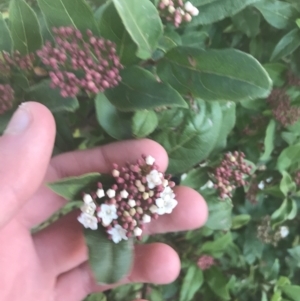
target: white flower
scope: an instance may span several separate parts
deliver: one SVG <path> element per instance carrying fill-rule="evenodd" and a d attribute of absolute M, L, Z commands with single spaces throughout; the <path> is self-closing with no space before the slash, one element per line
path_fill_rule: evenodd
<path fill-rule="evenodd" d="M 152 205 L 149 209 L 151 213 L 156 213 L 158 209 L 159 208 L 155 205 Z"/>
<path fill-rule="evenodd" d="M 288 236 L 289 232 L 289 228 L 286 226 L 281 226 L 280 229 L 280 234 L 282 238 L 284 238 Z"/>
<path fill-rule="evenodd" d="M 146 177 L 147 183 L 148 183 L 148 187 L 149 189 L 153 189 L 154 187 L 162 184 L 162 179 L 163 175 L 156 170 L 152 170 Z"/>
<path fill-rule="evenodd" d="M 199 9 L 198 11 L 197 7 L 194 7 L 192 11 L 190 12 L 192 16 L 197 16 L 199 13 Z"/>
<path fill-rule="evenodd" d="M 82 212 L 83 212 L 90 215 L 94 215 L 96 208 L 96 204 L 94 203 L 88 203 L 90 204 L 85 204 L 80 208 Z"/>
<path fill-rule="evenodd" d="M 116 191 L 112 189 L 108 189 L 106 193 L 109 198 L 111 198 L 115 197 L 116 193 Z"/>
<path fill-rule="evenodd" d="M 136 205 L 136 201 L 132 199 L 131 199 L 128 201 L 128 205 L 131 207 L 135 207 Z"/>
<path fill-rule="evenodd" d="M 89 228 L 93 230 L 96 230 L 98 227 L 98 222 L 96 217 L 89 214 L 83 212 L 77 219 L 85 228 Z"/>
<path fill-rule="evenodd" d="M 104 197 L 105 195 L 105 193 L 103 189 L 98 189 L 96 193 L 97 197 L 100 198 Z"/>
<path fill-rule="evenodd" d="M 100 219 L 101 217 L 103 225 L 106 226 L 110 225 L 113 220 L 118 218 L 117 211 L 117 210 L 116 206 L 112 204 L 113 205 L 102 204 L 100 207 L 101 209 L 97 214 Z"/>
<path fill-rule="evenodd" d="M 187 12 L 191 12 L 193 10 L 194 6 L 190 1 L 187 1 L 184 6 L 184 7 Z"/>
<path fill-rule="evenodd" d="M 168 9 L 169 13 L 174 14 L 175 10 L 176 10 L 174 6 L 169 6 Z"/>
<path fill-rule="evenodd" d="M 258 184 L 258 188 L 261 190 L 263 190 L 265 186 L 264 182 L 262 181 Z"/>
<path fill-rule="evenodd" d="M 134 229 L 134 234 L 136 237 L 141 236 L 142 232 L 142 229 L 141 229 L 137 227 Z"/>
<path fill-rule="evenodd" d="M 93 198 L 90 196 L 92 195 L 86 194 L 83 196 L 83 200 L 85 204 L 89 204 L 94 202 Z"/>
<path fill-rule="evenodd" d="M 143 215 L 143 219 L 142 217 L 143 223 L 149 223 L 151 221 L 151 217 L 148 215 L 147 214 Z"/>
<path fill-rule="evenodd" d="M 114 227 L 107 231 L 107 233 L 111 235 L 114 243 L 119 243 L 122 239 L 124 240 L 128 240 L 128 237 L 126 236 L 127 230 L 126 230 L 119 225 L 115 225 Z"/>
<path fill-rule="evenodd" d="M 178 203 L 177 200 L 174 199 L 175 195 L 173 191 L 170 187 L 166 187 L 162 193 L 160 198 L 156 199 L 156 204 L 158 208 L 157 213 L 160 215 L 166 214 L 166 213 L 170 214 L 175 207 L 176 207 Z"/>
<path fill-rule="evenodd" d="M 122 190 L 120 193 L 120 196 L 124 199 L 126 199 L 127 198 L 129 194 L 126 190 Z"/>
<path fill-rule="evenodd" d="M 155 161 L 155 160 L 156 159 L 151 156 L 147 156 L 145 160 L 146 164 L 149 165 L 153 165 Z"/>

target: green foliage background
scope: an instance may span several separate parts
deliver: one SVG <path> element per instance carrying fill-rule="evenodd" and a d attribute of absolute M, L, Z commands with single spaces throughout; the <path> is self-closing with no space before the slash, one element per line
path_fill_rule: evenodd
<path fill-rule="evenodd" d="M 115 42 L 124 68 L 121 73 L 122 81 L 118 87 L 96 95 L 80 95 L 76 98 L 62 98 L 58 91 L 50 88 L 48 79 L 20 71 L 8 80 L 17 92 L 14 107 L 25 100 L 34 100 L 45 104 L 54 114 L 58 126 L 54 154 L 101 145 L 117 140 L 148 137 L 162 144 L 168 152 L 170 159 L 169 171 L 183 184 L 198 190 L 207 200 L 210 212 L 209 220 L 204 228 L 186 233 L 178 233 L 145 238 L 143 242 L 162 241 L 177 249 L 182 261 L 181 275 L 174 283 L 164 286 L 138 284 L 126 286 L 88 297 L 89 301 L 125 301 L 144 296 L 152 301 L 169 300 L 189 301 L 193 300 L 214 301 L 224 300 L 241 301 L 299 301 L 300 227 L 298 215 L 300 189 L 294 179 L 300 165 L 300 120 L 291 126 L 283 126 L 276 120 L 266 99 L 273 88 L 284 89 L 296 108 L 300 102 L 300 85 L 289 82 L 287 74 L 291 72 L 300 82 L 300 2 L 296 0 L 195 0 L 191 1 L 199 10 L 199 15 L 177 29 L 160 18 L 157 8 L 159 1 L 141 0 L 12 0 L 0 4 L 0 51 L 20 51 L 23 55 L 38 50 L 51 36 L 51 26 L 74 26 L 82 31 L 89 29 L 95 34 Z M 225 152 L 242 150 L 254 168 L 250 181 L 254 186 L 263 183 L 263 188 L 256 191 L 254 203 L 247 198 L 248 186 L 237 189 L 232 199 L 220 200 L 216 190 L 205 185 L 212 178 L 212 171 Z M 258 229 L 266 215 L 270 217 L 270 232 L 275 233 L 283 224 L 289 228 L 289 235 L 274 246 L 258 239 Z M 212 255 L 217 264 L 204 272 L 197 267 L 197 260 L 203 254 Z M 14 110 L 0 116 L 0 131 L 4 129 Z M 250 135 L 245 132 L 246 128 L 253 130 Z"/>

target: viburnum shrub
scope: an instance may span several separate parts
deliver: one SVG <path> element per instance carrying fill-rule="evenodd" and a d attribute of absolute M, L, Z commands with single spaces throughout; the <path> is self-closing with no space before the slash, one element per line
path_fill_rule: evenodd
<path fill-rule="evenodd" d="M 52 111 L 56 121 L 57 131 L 54 153 L 90 148 L 118 140 L 148 138 L 155 140 L 165 148 L 169 156 L 169 166 L 165 174 L 158 167 L 150 150 L 135 162 L 128 162 L 123 166 L 112 165 L 110 174 L 91 173 L 47 184 L 52 190 L 66 199 L 68 203 L 45 223 L 32 230 L 38 231 L 72 210 L 77 210 L 89 253 L 89 262 L 97 280 L 102 283 L 117 282 L 128 273 L 132 265 L 134 243 L 163 242 L 172 246 L 179 254 L 182 264 L 181 274 L 172 284 L 161 286 L 149 284 L 133 284 L 90 296 L 86 300 L 106 300 L 123 301 L 141 298 L 156 301 L 222 301 L 300 301 L 299 275 L 300 259 L 300 220 L 297 215 L 300 204 L 300 0 L 9 0 L 3 0 L 0 5 L 0 132 L 4 130 L 12 114 L 22 102 L 35 101 L 42 103 Z M 187 232 L 152 236 L 144 235 L 149 223 L 165 214 L 171 214 L 177 204 L 174 183 L 191 187 L 204 196 L 209 208 L 209 218 L 202 229 Z M 106 273 L 100 273 L 104 266 Z"/>

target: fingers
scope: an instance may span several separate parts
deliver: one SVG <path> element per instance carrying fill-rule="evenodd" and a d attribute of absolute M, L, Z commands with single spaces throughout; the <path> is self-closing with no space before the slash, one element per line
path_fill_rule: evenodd
<path fill-rule="evenodd" d="M 47 173 L 46 182 L 58 180 L 60 178 L 72 176 L 76 176 L 91 172 L 110 173 L 113 163 L 123 166 L 127 161 L 134 162 L 141 157 L 142 154 L 150 154 L 157 159 L 156 161 L 162 171 L 165 170 L 168 164 L 168 158 L 166 152 L 162 146 L 155 142 L 147 139 L 134 140 L 118 142 L 88 150 L 71 152 L 60 155 L 52 159 Z M 45 187 L 41 187 L 39 191 L 24 209 L 23 219 L 29 228 L 42 222 L 52 215 L 56 211 L 65 204 L 65 201 Z M 43 202 L 38 201 L 43 197 Z"/>
<path fill-rule="evenodd" d="M 82 225 L 77 221 L 78 211 L 69 214 L 49 227 L 34 235 L 34 240 L 37 251 L 46 270 L 52 270 L 54 274 L 61 274 L 83 263 L 87 258 L 87 253 L 82 232 Z M 201 196 L 195 191 L 186 187 L 177 187 L 176 192 L 178 204 L 171 214 L 162 216 L 157 220 L 152 220 L 145 231 L 146 234 L 162 233 L 189 230 L 197 228 L 205 224 L 207 217 L 207 205 Z"/>
<path fill-rule="evenodd" d="M 54 300 L 61 301 L 80 301 L 87 295 L 93 292 L 102 291 L 116 286 L 122 284 L 133 282 L 140 282 L 160 284 L 165 284 L 174 281 L 178 276 L 180 269 L 180 262 L 178 256 L 174 250 L 168 246 L 160 243 L 154 243 L 156 244 L 142 245 L 137 245 L 135 248 L 135 259 L 131 274 L 126 278 L 122 280 L 119 284 L 107 286 L 101 286 L 97 285 L 90 268 L 88 264 L 86 263 L 60 276 L 57 281 L 55 296 Z M 78 285 L 74 285 L 75 282 Z"/>
<path fill-rule="evenodd" d="M 55 133 L 55 125 L 54 120 L 49 110 L 42 105 L 37 103 L 29 102 L 21 105 L 13 116 L 4 134 L 0 139 L 0 193 L 1 197 L 0 202 L 0 227 L 9 221 L 18 212 L 33 193 L 37 190 L 43 179 L 51 156 Z"/>

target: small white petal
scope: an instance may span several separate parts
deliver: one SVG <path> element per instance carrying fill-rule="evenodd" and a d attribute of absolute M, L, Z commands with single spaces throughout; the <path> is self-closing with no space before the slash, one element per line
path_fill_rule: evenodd
<path fill-rule="evenodd" d="M 108 189 L 106 193 L 109 198 L 111 198 L 115 197 L 116 193 L 116 191 L 112 189 Z"/>
<path fill-rule="evenodd" d="M 148 188 L 153 189 L 154 187 L 162 184 L 162 180 L 163 176 L 162 173 L 161 173 L 156 170 L 152 170 L 146 177 L 147 182 L 148 184 Z"/>
<path fill-rule="evenodd" d="M 263 190 L 265 187 L 265 185 L 263 181 L 262 181 L 258 184 L 258 188 L 261 190 Z"/>
<path fill-rule="evenodd" d="M 159 198 L 158 199 L 157 198 L 155 202 L 158 207 L 159 208 L 163 207 L 165 203 L 164 200 L 165 199 Z"/>
<path fill-rule="evenodd" d="M 118 218 L 116 206 L 112 204 L 110 205 L 106 204 L 102 204 L 101 203 L 100 210 L 97 214 L 98 217 L 101 218 L 102 222 L 103 225 L 106 226 L 110 225 L 113 220 Z"/>
<path fill-rule="evenodd" d="M 142 217 L 143 223 L 147 223 L 151 222 L 151 217 L 148 215 L 147 214 L 143 215 L 143 219 Z"/>
<path fill-rule="evenodd" d="M 96 193 L 97 197 L 100 198 L 104 197 L 105 195 L 105 193 L 103 189 L 98 189 Z"/>
<path fill-rule="evenodd" d="M 93 203 L 94 202 L 92 197 L 90 196 L 92 195 L 86 194 L 85 194 L 83 198 L 84 203 L 89 204 L 89 203 Z"/>
<path fill-rule="evenodd" d="M 206 183 L 207 187 L 207 188 L 212 189 L 210 188 L 214 188 L 214 183 L 210 180 Z"/>
<path fill-rule="evenodd" d="M 120 196 L 124 199 L 126 199 L 127 198 L 129 194 L 126 190 L 122 190 L 120 193 Z"/>
<path fill-rule="evenodd" d="M 85 213 L 81 213 L 81 214 L 77 219 L 85 228 L 89 228 L 93 230 L 96 230 L 98 227 L 98 221 L 96 217 Z"/>
<path fill-rule="evenodd" d="M 131 199 L 128 201 L 128 205 L 131 207 L 135 207 L 136 205 L 136 201 L 132 199 Z"/>
<path fill-rule="evenodd" d="M 289 232 L 289 228 L 286 226 L 281 226 L 280 229 L 280 234 L 282 238 L 284 238 L 288 236 Z"/>
<path fill-rule="evenodd" d="M 156 159 L 151 156 L 147 156 L 145 160 L 146 164 L 149 165 L 153 165 L 155 161 L 155 160 Z"/>
<path fill-rule="evenodd" d="M 192 11 L 194 7 L 193 4 L 189 1 L 187 1 L 184 6 L 185 10 L 189 12 L 191 12 L 191 9 Z"/>
<path fill-rule="evenodd" d="M 119 225 L 115 225 L 114 227 L 107 231 L 107 233 L 111 235 L 114 243 L 119 243 L 122 239 L 124 240 L 128 240 L 128 237 L 126 236 L 127 230 L 126 230 Z"/>
<path fill-rule="evenodd" d="M 137 236 L 141 236 L 142 232 L 142 229 L 141 229 L 137 227 L 137 228 L 134 229 L 134 235 Z"/>
<path fill-rule="evenodd" d="M 94 215 L 96 209 L 96 205 L 95 203 L 91 203 L 89 204 L 85 204 L 80 208 L 82 212 L 83 212 L 90 215 Z"/>

